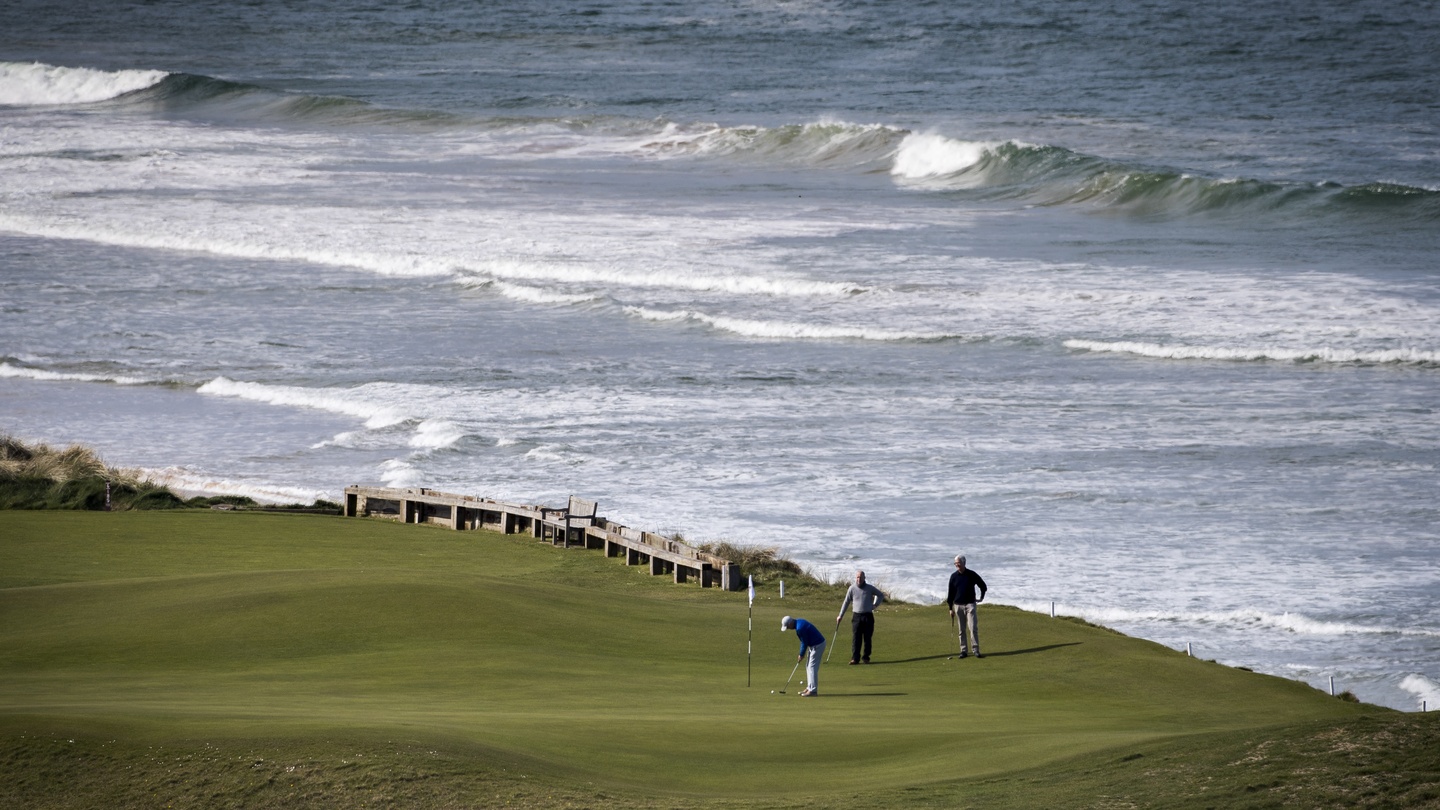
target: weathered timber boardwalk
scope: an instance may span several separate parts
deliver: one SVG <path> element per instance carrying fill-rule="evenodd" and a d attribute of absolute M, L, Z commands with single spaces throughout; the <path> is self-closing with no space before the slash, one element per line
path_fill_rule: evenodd
<path fill-rule="evenodd" d="M 665 536 L 633 529 L 598 516 L 596 502 L 572 496 L 564 508 L 508 503 L 487 498 L 438 492 L 425 488 L 381 488 L 356 485 L 344 488 L 344 515 L 387 517 L 403 523 L 434 523 L 458 530 L 488 529 L 506 534 L 526 533 L 557 546 L 604 550 L 606 557 L 624 556 L 626 565 L 648 565 L 650 575 L 672 575 L 676 583 L 684 583 L 694 576 L 702 587 L 716 585 L 728 591 L 744 588 L 738 565 Z"/>

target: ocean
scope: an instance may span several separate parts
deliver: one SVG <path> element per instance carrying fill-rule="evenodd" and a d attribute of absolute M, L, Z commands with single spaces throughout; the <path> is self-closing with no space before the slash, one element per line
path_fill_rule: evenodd
<path fill-rule="evenodd" d="M 346 484 L 416 486 L 556 506 L 580 494 L 620 523 L 702 541 L 772 546 L 823 579 L 846 580 L 857 567 L 899 599 L 938 603 L 957 552 L 987 579 L 992 602 L 1076 616 L 1197 655 L 1411 711 L 1440 705 L 1440 120 L 1440 3 L 1352 2 L 873 3 L 856 0 L 719 0 L 712 2 L 84 2 L 8 1 L 0 11 L 0 430 L 30 441 L 84 444 L 179 488 L 284 501 L 336 498 Z"/>

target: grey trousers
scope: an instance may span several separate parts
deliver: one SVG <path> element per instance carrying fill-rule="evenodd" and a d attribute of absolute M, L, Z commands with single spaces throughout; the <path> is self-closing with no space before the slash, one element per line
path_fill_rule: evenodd
<path fill-rule="evenodd" d="M 810 690 L 818 690 L 818 674 L 825 643 L 823 643 L 809 647 L 808 652 L 808 659 L 806 663 L 806 669 L 807 685 Z"/>
<path fill-rule="evenodd" d="M 959 645 L 960 651 L 964 654 L 966 647 L 966 641 L 965 637 L 967 629 L 970 637 L 970 651 L 978 655 L 980 651 L 978 630 L 977 607 L 975 602 L 959 604 L 955 606 L 958 623 Z"/>

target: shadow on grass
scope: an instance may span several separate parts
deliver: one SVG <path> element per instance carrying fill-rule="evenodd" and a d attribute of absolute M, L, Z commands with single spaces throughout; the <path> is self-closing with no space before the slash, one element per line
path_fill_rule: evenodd
<path fill-rule="evenodd" d="M 908 663 L 923 661 L 943 659 L 951 656 L 941 654 L 940 655 L 926 656 L 890 661 L 876 660 L 867 665 L 860 666 L 879 666 Z"/>
<path fill-rule="evenodd" d="M 1025 649 L 996 652 L 988 652 L 984 653 L 985 658 L 1019 655 L 1041 652 L 1072 646 L 1078 646 L 1084 642 L 1066 642 L 1068 643 L 1055 644 Z"/>
<path fill-rule="evenodd" d="M 983 657 L 988 658 L 1028 654 L 1042 652 L 1060 648 L 1079 645 L 1084 642 L 1069 642 L 1024 649 L 996 652 L 986 652 Z M 878 666 L 944 659 L 952 659 L 957 657 L 953 654 L 941 654 L 889 661 L 873 661 L 867 666 Z"/>

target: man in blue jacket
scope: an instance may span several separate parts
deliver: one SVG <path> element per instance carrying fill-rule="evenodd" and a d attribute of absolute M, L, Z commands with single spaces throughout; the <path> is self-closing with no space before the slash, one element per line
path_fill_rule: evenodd
<path fill-rule="evenodd" d="M 802 697 L 809 697 L 818 695 L 818 670 L 826 640 L 816 627 L 804 619 L 785 616 L 782 620 L 782 631 L 796 630 L 801 645 L 797 661 L 804 659 L 808 652 L 808 660 L 806 668 L 807 688 L 798 694 Z"/>

